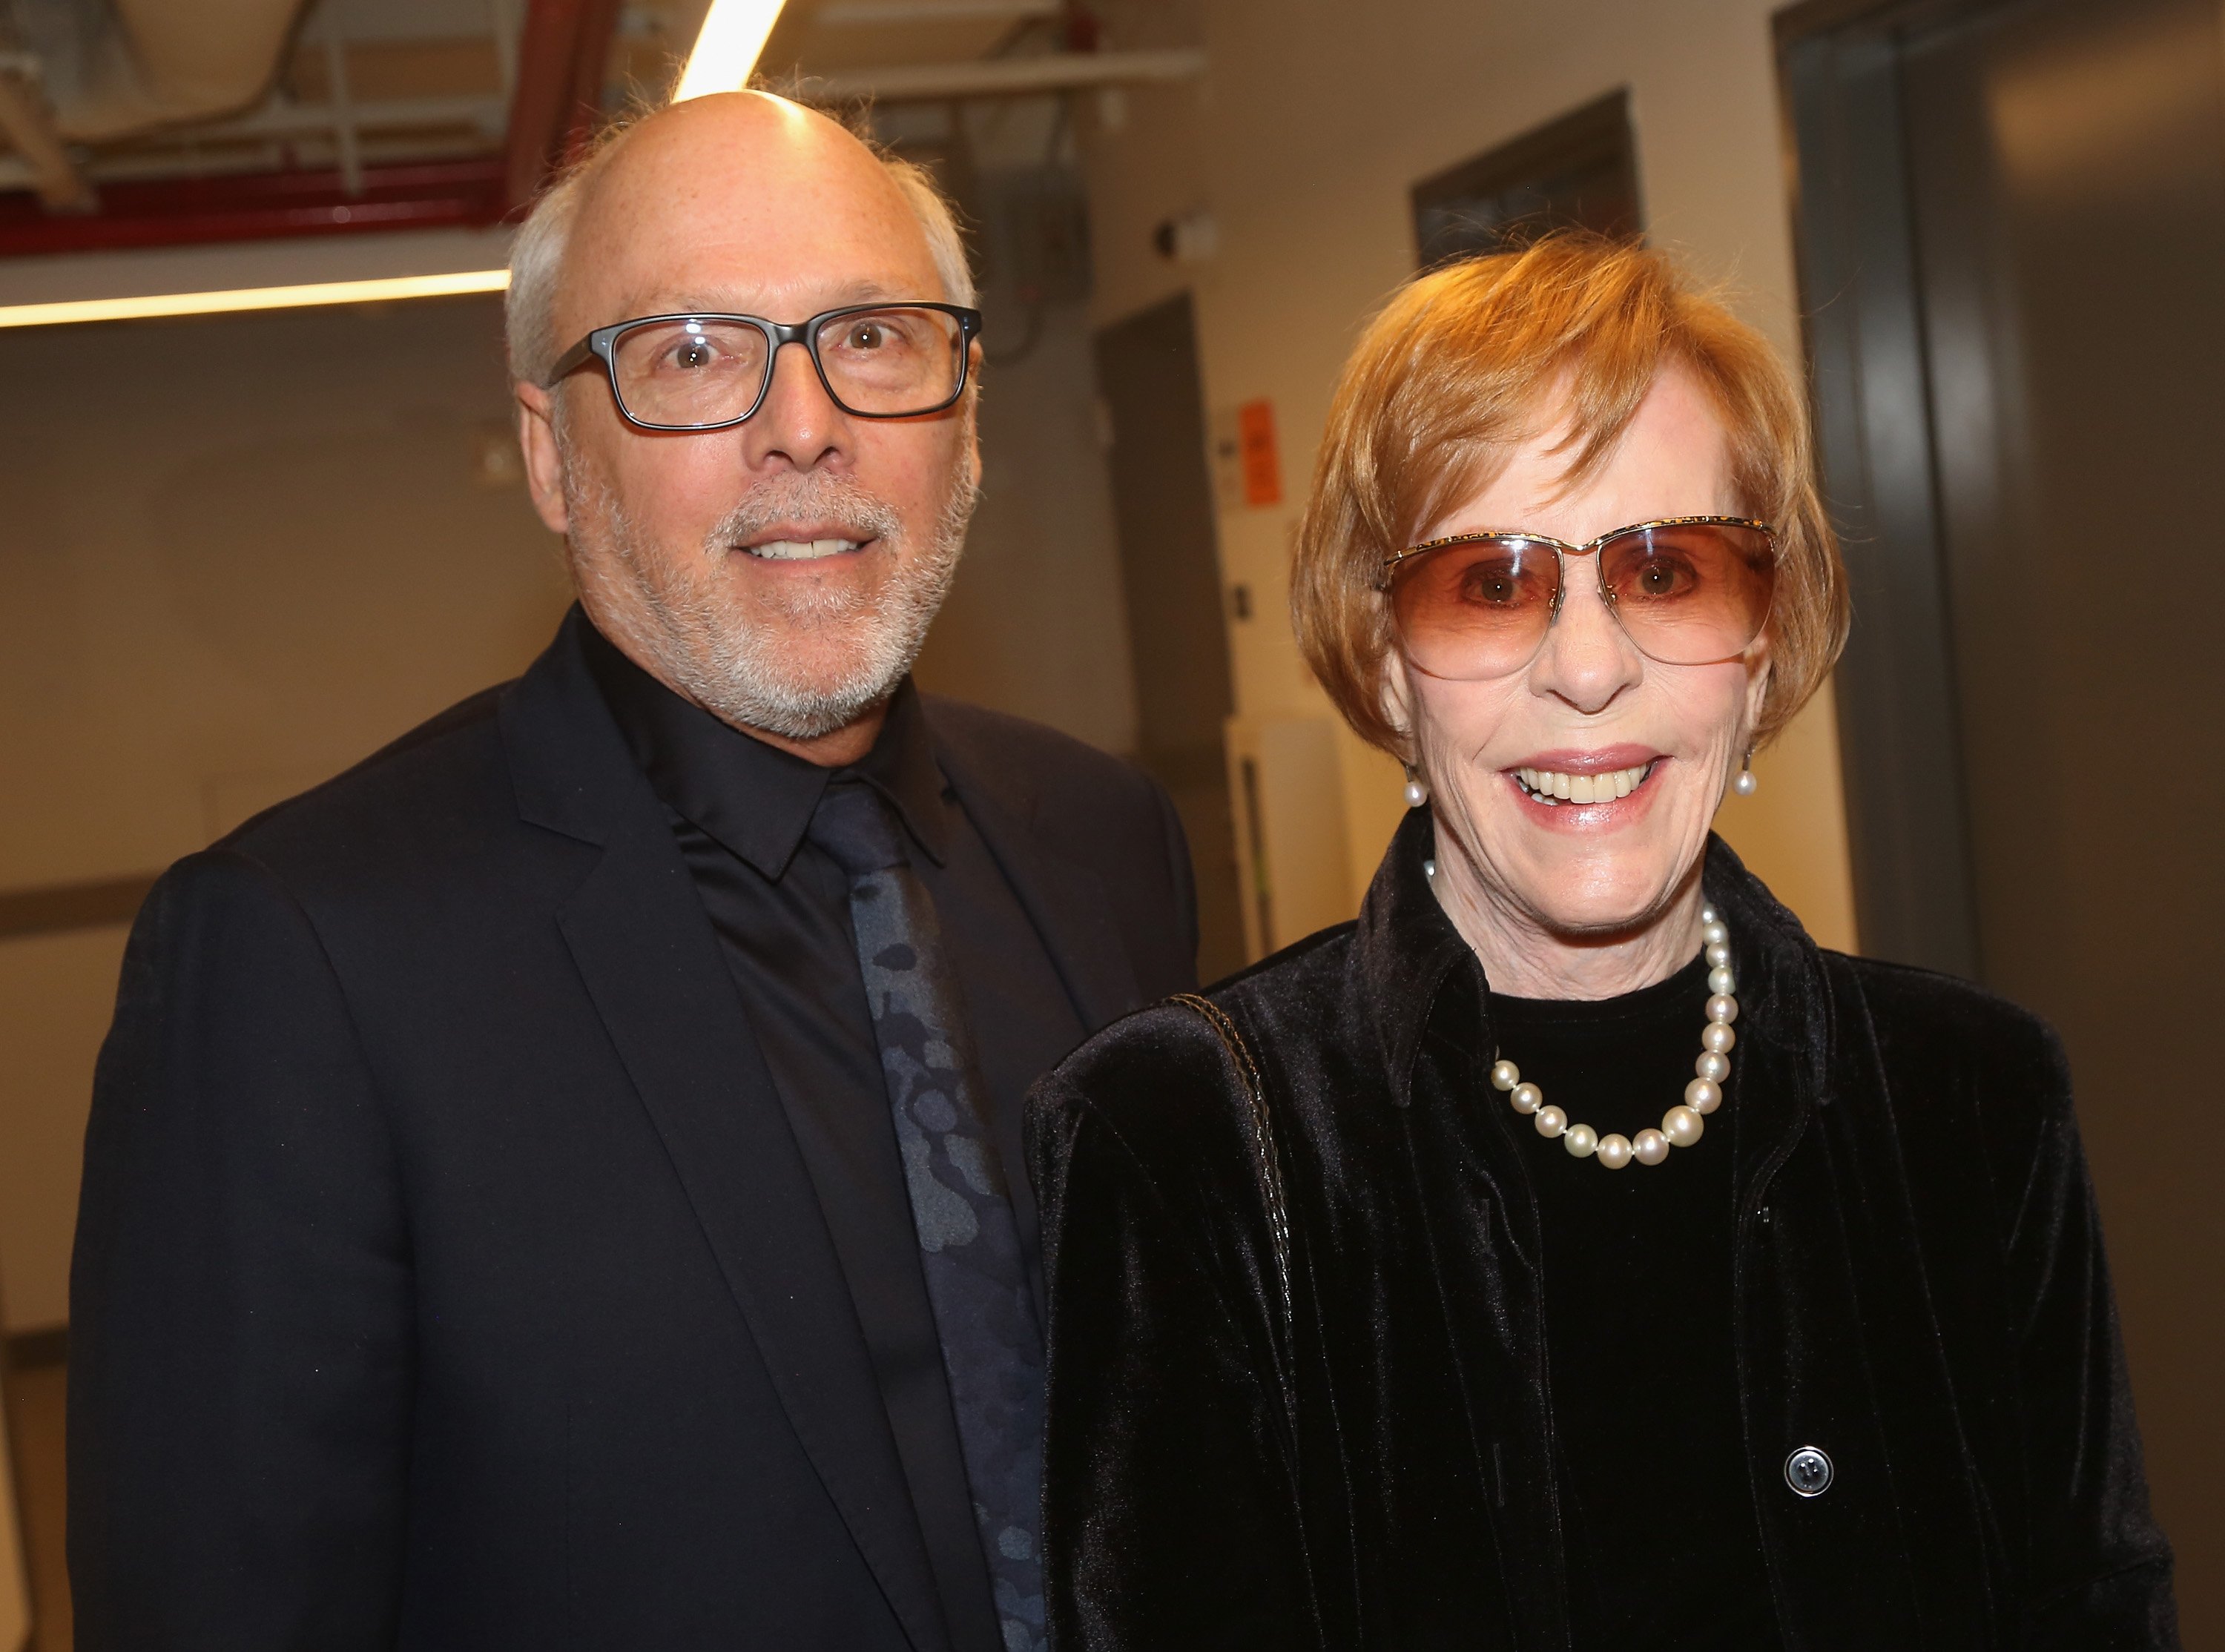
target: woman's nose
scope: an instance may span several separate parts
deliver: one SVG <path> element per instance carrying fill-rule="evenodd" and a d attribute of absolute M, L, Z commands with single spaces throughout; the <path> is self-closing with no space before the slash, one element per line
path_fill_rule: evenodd
<path fill-rule="evenodd" d="M 1587 715 L 1602 711 L 1642 676 L 1644 661 L 1612 612 L 1600 581 L 1597 556 L 1564 557 L 1562 601 L 1544 643 L 1530 670 L 1533 691 L 1554 695 Z"/>

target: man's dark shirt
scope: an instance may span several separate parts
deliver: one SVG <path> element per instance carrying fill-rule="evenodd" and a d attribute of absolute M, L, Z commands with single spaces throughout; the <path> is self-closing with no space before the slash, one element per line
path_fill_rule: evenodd
<path fill-rule="evenodd" d="M 916 693 L 907 679 L 872 750 L 855 765 L 830 770 L 738 731 L 662 686 L 589 628 L 582 628 L 587 661 L 620 728 L 667 811 L 695 887 L 717 935 L 817 1193 L 863 1328 L 954 1638 L 960 1649 L 997 1644 L 996 1625 L 873 1030 L 851 930 L 846 877 L 805 834 L 827 785 L 872 783 L 897 806 L 947 934 L 988 1093 L 1030 1273 L 1041 1301 L 1039 1232 L 1019 1137 L 1025 1090 L 1087 1034 L 1034 926 L 938 767 Z"/>

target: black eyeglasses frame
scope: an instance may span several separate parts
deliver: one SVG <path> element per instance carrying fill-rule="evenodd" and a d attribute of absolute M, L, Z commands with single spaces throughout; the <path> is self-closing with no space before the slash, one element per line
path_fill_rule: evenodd
<path fill-rule="evenodd" d="M 562 380 L 593 360 L 599 361 L 618 412 L 631 424 L 643 430 L 673 433 L 701 433 L 729 428 L 745 422 L 760 409 L 775 378 L 780 349 L 790 344 L 803 346 L 830 401 L 848 416 L 872 419 L 902 419 L 930 416 L 959 402 L 970 381 L 973 345 L 980 334 L 984 317 L 979 309 L 937 301 L 906 301 L 850 305 L 823 312 L 799 323 L 781 323 L 754 315 L 712 312 L 690 312 L 634 318 L 592 330 L 560 358 L 542 388 L 554 391 Z M 748 324 L 756 327 L 768 342 L 767 367 L 757 396 L 747 411 L 734 418 L 703 423 L 667 424 L 638 418 L 627 408 L 617 378 L 615 352 L 618 341 L 625 333 L 645 326 L 691 320 Z M 888 310 L 934 310 L 956 318 L 961 329 L 958 383 L 946 399 L 928 407 L 896 413 L 869 412 L 849 406 L 836 392 L 820 358 L 817 339 L 821 326 L 847 316 Z"/>

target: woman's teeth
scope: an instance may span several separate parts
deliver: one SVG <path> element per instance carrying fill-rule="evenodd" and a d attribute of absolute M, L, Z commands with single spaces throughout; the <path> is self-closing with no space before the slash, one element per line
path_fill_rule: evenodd
<path fill-rule="evenodd" d="M 1548 804 L 1563 802 L 1589 803 L 1614 801 L 1628 795 L 1645 781 L 1653 765 L 1650 763 L 1637 767 L 1597 774 L 1574 775 L 1525 767 L 1514 772 L 1527 794 Z"/>
<path fill-rule="evenodd" d="M 822 539 L 808 541 L 785 540 L 769 541 L 746 547 L 750 554 L 769 560 L 814 560 L 859 549 L 861 542 L 841 539 Z"/>

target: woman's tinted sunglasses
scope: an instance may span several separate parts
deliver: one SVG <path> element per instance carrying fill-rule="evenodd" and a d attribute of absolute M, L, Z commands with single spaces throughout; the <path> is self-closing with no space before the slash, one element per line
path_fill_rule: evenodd
<path fill-rule="evenodd" d="M 1617 529 L 1581 547 L 1523 530 L 1480 530 L 1429 541 L 1384 560 L 1379 585 L 1390 596 L 1396 633 L 1408 660 L 1427 674 L 1458 680 L 1493 679 L 1523 669 L 1540 650 L 1565 598 L 1567 559 L 1596 554 L 1602 599 L 1632 644 L 1647 657 L 1667 664 L 1697 665 L 1736 659 L 1759 636 L 1771 611 L 1776 576 L 1775 531 L 1766 523 L 1730 516 L 1690 516 L 1648 522 Z"/>

